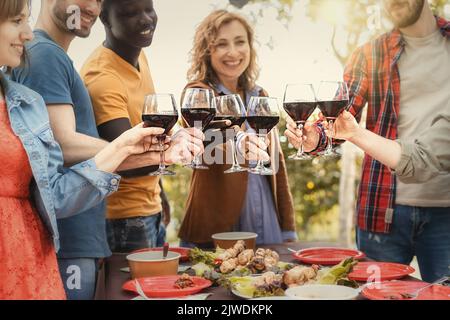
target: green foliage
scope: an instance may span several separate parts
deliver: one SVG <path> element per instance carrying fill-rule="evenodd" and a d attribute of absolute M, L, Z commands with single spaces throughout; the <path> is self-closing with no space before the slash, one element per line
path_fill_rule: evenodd
<path fill-rule="evenodd" d="M 294 201 L 294 206 L 296 215 L 297 229 L 300 239 L 323 238 L 323 236 L 315 234 L 313 237 L 310 225 L 313 221 L 322 225 L 330 222 L 328 213 L 334 209 L 338 204 L 340 169 L 340 163 L 339 158 L 335 159 L 328 159 L 319 157 L 311 161 L 298 161 L 286 160 L 288 174 L 290 186 Z M 286 158 L 297 151 L 285 141 L 282 145 L 283 151 Z M 285 128 L 284 122 L 278 127 Z M 319 219 L 319 214 L 325 219 Z"/>

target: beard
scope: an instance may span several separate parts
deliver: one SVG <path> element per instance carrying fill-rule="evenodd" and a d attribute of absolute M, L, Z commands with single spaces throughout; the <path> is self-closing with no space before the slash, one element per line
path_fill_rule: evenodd
<path fill-rule="evenodd" d="M 92 24 L 88 26 L 83 26 L 80 20 L 82 18 L 78 15 L 89 15 L 78 10 L 68 10 L 73 8 L 71 8 L 63 1 L 56 1 L 56 5 L 52 10 L 53 18 L 55 23 L 59 28 L 67 33 L 71 33 L 78 37 L 86 38 L 90 35 L 91 29 L 96 19 L 94 19 Z"/>
<path fill-rule="evenodd" d="M 419 19 L 423 10 L 424 6 L 425 0 L 414 0 L 412 4 L 406 0 L 391 0 L 386 9 L 389 17 L 392 22 L 396 28 L 405 28 L 410 26 L 416 23 Z M 404 11 L 406 6 L 407 13 L 398 17 L 395 13 L 395 10 L 403 7 Z"/>

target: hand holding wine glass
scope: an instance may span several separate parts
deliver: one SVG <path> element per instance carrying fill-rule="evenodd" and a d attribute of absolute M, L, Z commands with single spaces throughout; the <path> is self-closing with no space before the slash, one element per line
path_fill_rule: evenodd
<path fill-rule="evenodd" d="M 299 149 L 303 146 L 304 152 L 309 152 L 317 148 L 320 139 L 320 135 L 314 122 L 308 121 L 305 124 L 302 129 L 299 129 L 297 123 L 287 116 L 286 121 L 286 129 L 284 133 L 290 144 L 294 145 L 294 148 Z"/>
<path fill-rule="evenodd" d="M 355 136 L 360 128 L 354 116 L 349 112 L 344 110 L 338 117 L 335 122 L 333 126 L 330 126 L 327 121 L 324 124 L 325 131 L 327 136 L 332 137 L 337 139 L 350 140 Z"/>
<path fill-rule="evenodd" d="M 166 152 L 165 161 L 167 165 L 176 164 L 180 164 L 185 165 L 193 161 L 195 157 L 201 155 L 204 151 L 204 146 L 203 144 L 204 136 L 203 132 L 196 128 L 180 128 L 171 138 L 171 142 L 169 147 Z"/>
<path fill-rule="evenodd" d="M 165 175 L 175 175 L 175 173 L 166 169 L 164 155 L 165 150 L 164 143 L 166 136 L 177 122 L 178 118 L 178 113 L 175 100 L 173 94 L 153 94 L 145 96 L 142 118 L 145 127 L 156 127 L 163 128 L 164 132 L 156 138 L 158 138 L 160 153 L 160 162 L 158 170 L 149 174 L 150 176 Z"/>
<path fill-rule="evenodd" d="M 227 138 L 230 137 L 234 140 L 230 143 L 233 162 L 232 167 L 223 173 L 230 173 L 243 172 L 248 170 L 241 167 L 238 162 L 237 158 L 236 149 L 236 130 L 232 127 L 236 127 L 240 128 L 247 118 L 245 117 L 246 111 L 244 105 L 240 96 L 236 94 L 228 95 L 220 96 L 216 97 L 216 106 L 217 110 L 215 120 L 222 121 L 229 120 L 229 126 L 225 130 L 224 135 L 225 139 L 225 143 L 227 143 Z"/>
<path fill-rule="evenodd" d="M 266 97 L 252 97 L 249 103 L 247 113 L 247 121 L 252 130 L 254 130 L 259 139 L 263 142 L 273 128 L 278 124 L 280 113 L 277 100 L 276 98 Z M 273 170 L 264 167 L 262 159 L 259 159 L 256 167 L 249 170 L 251 173 L 263 175 L 272 175 L 274 174 Z"/>
<path fill-rule="evenodd" d="M 203 131 L 214 118 L 216 113 L 216 108 L 214 96 L 214 92 L 210 89 L 190 88 L 186 90 L 181 111 L 183 118 L 189 127 L 198 129 Z M 201 165 L 199 157 L 197 155 L 189 166 L 194 169 L 209 169 L 205 166 Z"/>
<path fill-rule="evenodd" d="M 349 103 L 349 95 L 347 86 L 345 82 L 334 82 L 322 81 L 319 88 L 317 95 L 318 104 L 321 111 L 323 115 L 326 119 L 328 123 L 328 129 L 333 133 L 333 126 L 334 122 L 341 112 L 345 110 Z M 334 156 L 335 154 L 333 151 L 333 137 L 328 137 L 327 150 L 321 155 L 328 156 Z"/>
<path fill-rule="evenodd" d="M 307 140 L 304 134 L 305 123 L 315 110 L 317 105 L 315 93 L 312 84 L 290 84 L 286 86 L 283 105 L 284 109 L 292 120 L 294 121 L 299 132 L 293 128 L 291 122 L 287 136 L 295 140 L 298 138 L 297 142 L 298 152 L 295 154 L 289 157 L 289 159 L 296 160 L 311 160 L 310 156 L 304 153 L 304 142 Z"/>

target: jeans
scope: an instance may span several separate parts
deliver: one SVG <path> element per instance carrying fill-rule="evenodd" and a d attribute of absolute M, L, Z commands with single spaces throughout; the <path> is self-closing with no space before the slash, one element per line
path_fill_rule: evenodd
<path fill-rule="evenodd" d="M 87 258 L 65 259 L 59 258 L 58 263 L 60 272 L 68 300 L 93 300 L 95 292 L 99 259 L 93 258 Z"/>
<path fill-rule="evenodd" d="M 162 247 L 166 241 L 166 227 L 161 223 L 159 227 L 159 229 L 157 237 L 156 247 Z"/>
<path fill-rule="evenodd" d="M 409 265 L 416 255 L 423 281 L 432 282 L 445 275 L 450 274 L 450 208 L 414 207 L 397 205 L 394 211 L 393 222 L 390 234 L 372 233 L 357 229 L 357 244 L 359 249 L 364 252 L 370 258 L 377 261 L 394 262 Z"/>
<path fill-rule="evenodd" d="M 122 219 L 107 219 L 106 224 L 109 245 L 112 252 L 128 253 L 132 251 L 145 248 L 156 247 L 158 243 L 158 235 L 160 230 L 161 218 L 161 213 L 145 217 L 138 217 Z"/>

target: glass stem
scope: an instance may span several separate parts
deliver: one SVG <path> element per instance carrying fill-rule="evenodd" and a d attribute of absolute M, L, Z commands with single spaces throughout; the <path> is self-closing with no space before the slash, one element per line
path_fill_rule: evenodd
<path fill-rule="evenodd" d="M 304 155 L 304 149 L 303 140 L 299 150 L 298 151 L 297 156 L 300 157 Z M 303 135 L 303 131 L 304 125 L 301 123 L 298 124 L 298 129 L 302 131 L 302 137 Z"/>
<path fill-rule="evenodd" d="M 262 169 L 264 168 L 263 164 L 263 160 L 262 159 L 258 159 L 257 166 L 257 168 Z M 264 135 L 258 134 L 257 135 L 260 141 L 264 142 Z"/>
<path fill-rule="evenodd" d="M 237 140 L 236 136 L 235 136 L 231 144 L 232 151 L 233 163 L 233 168 L 239 167 L 238 158 L 237 160 L 236 146 Z"/>
<path fill-rule="evenodd" d="M 163 171 L 166 169 L 165 165 L 165 161 L 164 146 L 163 142 L 165 139 L 165 135 L 161 135 L 157 137 L 159 138 L 158 139 L 160 150 L 160 158 L 159 171 Z"/>
<path fill-rule="evenodd" d="M 333 129 L 334 121 L 332 120 L 330 120 L 330 132 L 332 133 L 329 137 L 328 139 L 327 152 L 328 154 L 332 152 L 333 147 L 333 131 L 334 127 Z"/>

